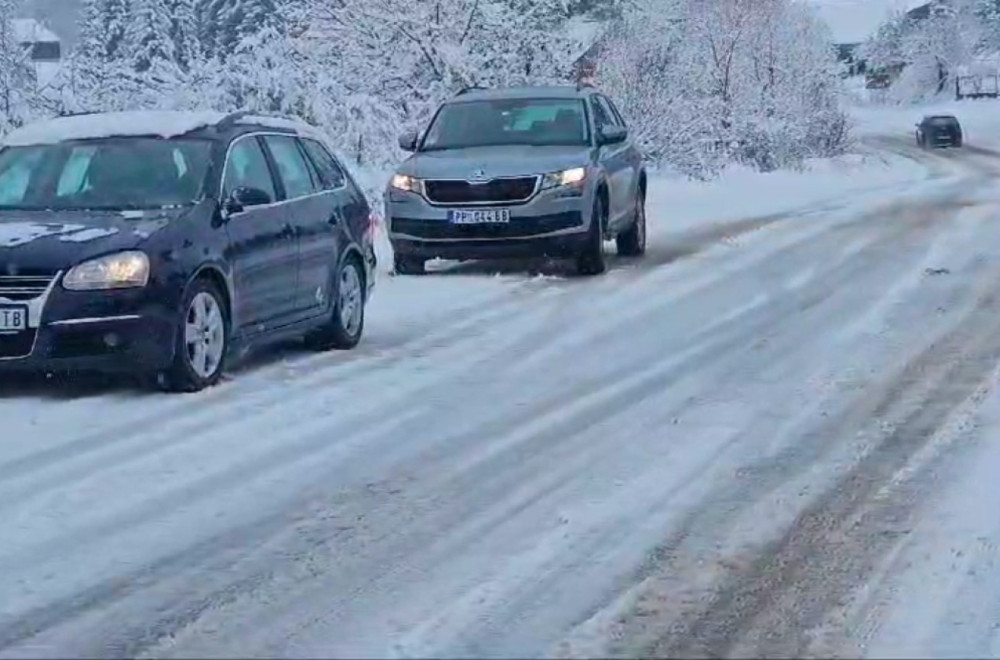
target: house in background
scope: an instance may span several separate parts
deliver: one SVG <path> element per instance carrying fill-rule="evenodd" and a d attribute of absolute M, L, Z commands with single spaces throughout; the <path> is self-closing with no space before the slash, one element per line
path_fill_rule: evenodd
<path fill-rule="evenodd" d="M 12 19 L 11 28 L 15 39 L 27 51 L 38 85 L 45 86 L 55 77 L 61 65 L 62 59 L 62 45 L 58 36 L 36 19 Z"/>

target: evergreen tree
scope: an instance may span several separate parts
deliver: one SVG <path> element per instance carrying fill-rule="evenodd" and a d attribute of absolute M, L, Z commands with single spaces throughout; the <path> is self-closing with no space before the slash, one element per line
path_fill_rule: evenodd
<path fill-rule="evenodd" d="M 127 48 L 134 71 L 141 74 L 163 66 L 176 64 L 176 48 L 171 38 L 172 18 L 169 13 L 170 7 L 161 0 L 134 0 L 126 35 Z"/>
<path fill-rule="evenodd" d="M 125 57 L 123 50 L 131 17 L 131 0 L 85 0 L 81 20 L 79 53 L 90 60 L 97 62 L 110 63 Z"/>
<path fill-rule="evenodd" d="M 189 69 L 193 61 L 198 59 L 201 54 L 201 49 L 198 40 L 195 5 L 194 0 L 165 0 L 170 23 L 169 34 L 174 53 L 174 59 L 183 72 Z"/>
<path fill-rule="evenodd" d="M 29 104 L 34 95 L 36 84 L 27 49 L 21 44 L 13 32 L 12 23 L 18 3 L 13 0 L 0 0 L 0 135 L 11 127 L 21 124 L 28 116 L 30 111 Z"/>
<path fill-rule="evenodd" d="M 280 16 L 275 0 L 198 0 L 196 11 L 199 37 L 207 55 L 218 57 L 223 60 L 236 48 L 240 41 L 258 32 L 266 27 L 280 28 Z"/>

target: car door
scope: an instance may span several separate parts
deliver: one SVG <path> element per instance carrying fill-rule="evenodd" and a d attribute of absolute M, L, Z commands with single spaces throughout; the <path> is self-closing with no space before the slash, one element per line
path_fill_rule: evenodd
<path fill-rule="evenodd" d="M 630 190 L 632 194 L 627 201 L 631 202 L 632 196 L 637 193 L 640 179 L 640 175 L 643 169 L 643 155 L 630 134 L 625 143 L 627 146 L 627 157 L 629 165 L 628 173 L 630 181 Z M 607 97 L 603 97 L 613 114 L 613 116 L 618 125 L 628 130 L 628 125 L 623 116 L 613 101 Z"/>
<path fill-rule="evenodd" d="M 337 262 L 330 259 L 327 255 L 336 255 L 338 259 L 345 248 L 352 242 L 361 243 L 369 222 L 369 206 L 362 193 L 350 183 L 342 166 L 322 143 L 315 139 L 302 138 L 301 143 L 315 169 L 326 192 L 324 214 L 314 220 L 315 247 L 318 255 L 309 269 L 310 277 L 309 284 L 314 290 L 333 277 L 331 269 Z"/>
<path fill-rule="evenodd" d="M 316 172 L 297 137 L 292 135 L 268 135 L 263 138 L 268 152 L 275 165 L 285 193 L 284 204 L 288 220 L 293 225 L 298 247 L 298 280 L 294 304 L 297 315 L 307 316 L 327 307 L 330 299 L 332 279 L 329 275 L 331 266 L 335 261 L 337 247 L 333 230 L 339 221 L 335 211 L 336 207 L 330 193 L 324 189 Z"/>
<path fill-rule="evenodd" d="M 631 202 L 632 194 L 629 157 L 630 141 L 626 141 L 615 144 L 604 145 L 600 147 L 599 157 L 608 178 L 610 208 L 609 213 L 609 223 L 612 228 L 620 227 L 631 218 L 632 203 Z M 604 126 L 619 126 L 607 101 L 600 95 L 596 94 L 591 97 L 595 124 L 598 134 Z"/>
<path fill-rule="evenodd" d="M 255 188 L 267 194 L 274 203 L 246 208 L 230 214 L 226 226 L 229 244 L 229 260 L 233 267 L 234 289 L 234 310 L 238 325 L 237 330 L 251 334 L 279 326 L 294 312 L 293 300 L 297 287 L 298 250 L 293 231 L 279 203 L 280 191 L 258 137 L 244 136 L 237 138 L 230 146 L 223 172 L 221 199 L 226 201 L 237 187 Z"/>

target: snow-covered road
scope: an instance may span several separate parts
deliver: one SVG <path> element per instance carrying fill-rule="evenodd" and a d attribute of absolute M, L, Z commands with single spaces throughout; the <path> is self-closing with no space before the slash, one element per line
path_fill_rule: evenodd
<path fill-rule="evenodd" d="M 366 340 L 354 353 L 317 356 L 289 349 L 269 352 L 216 389 L 193 396 L 157 396 L 92 382 L 0 384 L 0 657 L 179 657 L 594 656 L 999 655 L 998 522 L 992 515 L 1000 490 L 1000 402 L 993 388 L 1000 349 L 1000 156 L 986 149 L 921 154 L 906 139 L 872 138 L 868 148 L 911 162 L 905 176 L 847 190 L 774 190 L 764 203 L 740 189 L 716 188 L 715 201 L 731 211 L 722 221 L 683 226 L 667 185 L 653 192 L 650 213 L 657 226 L 648 257 L 640 262 L 615 261 L 607 277 L 586 280 L 479 263 L 420 278 L 382 278 L 370 311 Z"/>

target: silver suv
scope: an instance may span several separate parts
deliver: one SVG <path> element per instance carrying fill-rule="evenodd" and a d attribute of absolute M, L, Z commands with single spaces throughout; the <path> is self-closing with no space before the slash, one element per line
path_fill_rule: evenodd
<path fill-rule="evenodd" d="M 507 258 L 543 256 L 574 259 L 578 273 L 591 276 L 605 271 L 604 241 L 615 239 L 619 255 L 635 257 L 644 254 L 646 239 L 645 200 L 647 180 L 642 155 L 629 138 L 628 129 L 613 102 L 588 85 L 467 90 L 441 105 L 423 136 L 411 132 L 400 137 L 400 147 L 413 153 L 391 179 L 386 194 L 386 214 L 397 274 L 421 274 L 430 258 L 458 259 Z"/>

